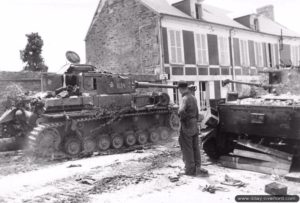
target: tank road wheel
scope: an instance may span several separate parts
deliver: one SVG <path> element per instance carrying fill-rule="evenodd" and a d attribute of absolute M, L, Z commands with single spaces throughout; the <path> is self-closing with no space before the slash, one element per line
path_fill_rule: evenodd
<path fill-rule="evenodd" d="M 137 138 L 137 142 L 141 145 L 142 145 L 146 144 L 148 140 L 148 136 L 146 132 L 144 132 L 140 131 L 136 133 Z"/>
<path fill-rule="evenodd" d="M 169 129 L 165 127 L 161 127 L 159 130 L 160 138 L 162 140 L 167 140 L 169 138 L 170 134 L 169 130 L 167 130 Z"/>
<path fill-rule="evenodd" d="M 111 140 L 109 136 L 110 135 L 105 134 L 104 135 L 100 135 L 99 139 L 98 140 L 98 147 L 101 151 L 105 151 L 109 149 L 111 144 Z"/>
<path fill-rule="evenodd" d="M 66 139 L 65 146 L 65 152 L 70 155 L 72 156 L 76 156 L 79 155 L 82 150 L 82 144 L 80 140 L 80 139 L 72 137 L 70 137 Z"/>
<path fill-rule="evenodd" d="M 171 129 L 175 131 L 178 131 L 180 128 L 181 127 L 180 120 L 179 116 L 175 113 L 172 113 L 169 118 L 169 124 Z"/>
<path fill-rule="evenodd" d="M 131 131 L 127 132 L 125 134 L 125 143 L 127 146 L 131 146 L 135 145 L 137 140 L 135 134 Z"/>
<path fill-rule="evenodd" d="M 149 138 L 150 142 L 155 143 L 157 143 L 159 141 L 160 135 L 157 130 L 153 129 L 151 129 L 150 132 Z"/>
<path fill-rule="evenodd" d="M 89 138 L 85 140 L 83 144 L 83 148 L 85 153 L 91 153 L 95 151 L 96 151 L 97 145 L 95 140 L 91 138 Z"/>
<path fill-rule="evenodd" d="M 61 143 L 61 138 L 60 134 L 57 130 L 53 128 L 51 128 L 43 130 L 37 138 L 35 145 L 33 146 L 34 148 L 33 150 L 41 156 L 51 156 L 54 152 L 55 150 L 59 150 L 59 147 Z"/>
<path fill-rule="evenodd" d="M 113 148 L 118 149 L 119 149 L 123 146 L 124 142 L 124 140 L 122 136 L 118 134 L 116 134 L 111 137 L 113 137 L 112 142 L 112 144 Z"/>

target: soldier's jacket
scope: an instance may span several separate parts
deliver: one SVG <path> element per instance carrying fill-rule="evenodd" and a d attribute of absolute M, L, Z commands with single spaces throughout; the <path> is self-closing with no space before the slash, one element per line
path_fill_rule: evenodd
<path fill-rule="evenodd" d="M 183 135 L 191 136 L 195 135 L 199 133 L 198 124 L 197 126 L 198 114 L 198 110 L 197 101 L 195 97 L 190 93 L 187 93 L 183 95 L 182 103 L 180 106 L 179 110 L 179 114 L 181 121 L 181 133 L 185 134 Z"/>

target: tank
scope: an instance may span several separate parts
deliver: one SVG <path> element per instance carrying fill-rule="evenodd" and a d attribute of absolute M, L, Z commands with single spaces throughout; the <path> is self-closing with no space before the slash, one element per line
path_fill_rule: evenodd
<path fill-rule="evenodd" d="M 60 156 L 77 157 L 90 154 L 99 151 L 105 151 L 111 148 L 117 149 L 150 143 L 157 143 L 167 139 L 171 136 L 177 135 L 180 127 L 180 121 L 177 114 L 178 108 L 177 104 L 171 104 L 169 96 L 161 90 L 165 88 L 178 88 L 174 86 L 159 83 L 139 82 L 152 76 L 144 75 L 121 75 L 104 72 L 97 72 L 95 67 L 83 64 L 71 64 L 66 71 L 64 75 L 56 75 L 54 79 L 55 83 L 42 79 L 43 83 L 48 84 L 55 85 L 59 84 L 63 86 L 52 91 L 45 91 L 35 96 L 26 98 L 26 105 L 14 107 L 3 114 L 0 119 L 1 126 L 6 137 L 25 137 L 25 148 L 27 152 L 35 156 L 50 157 Z M 49 88 L 43 86 L 43 89 L 49 90 Z M 144 88 L 151 88 L 145 92 Z"/>
<path fill-rule="evenodd" d="M 269 84 L 251 83 L 229 80 L 222 81 L 224 86 L 231 83 L 254 86 L 267 90 L 271 93 L 254 97 L 248 97 L 238 98 L 237 94 L 230 94 L 227 101 L 222 103 L 218 104 L 217 108 L 212 110 L 212 114 L 216 117 L 210 119 L 211 132 L 205 137 L 203 147 L 206 152 L 210 157 L 215 159 L 222 155 L 232 152 L 234 147 L 234 140 L 241 139 L 249 140 L 255 143 L 259 143 L 268 146 L 290 153 L 299 158 L 300 154 L 300 95 L 291 95 L 290 93 L 280 94 L 278 92 L 282 93 L 281 88 L 286 86 L 287 83 L 283 84 Z M 273 72 L 268 72 L 272 78 Z M 277 73 L 275 77 L 279 77 Z"/>

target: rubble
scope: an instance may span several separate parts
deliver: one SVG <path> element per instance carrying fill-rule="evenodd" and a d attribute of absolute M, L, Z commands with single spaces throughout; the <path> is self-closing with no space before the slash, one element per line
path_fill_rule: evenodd
<path fill-rule="evenodd" d="M 204 192 L 208 192 L 213 194 L 217 191 L 229 192 L 229 189 L 219 186 L 211 185 L 207 185 L 201 190 Z"/>
<path fill-rule="evenodd" d="M 247 185 L 247 183 L 245 183 L 240 180 L 233 179 L 233 178 L 227 175 L 225 175 L 225 181 L 224 181 L 220 183 L 224 185 L 235 186 L 239 188 L 242 187 L 246 187 Z"/>
<path fill-rule="evenodd" d="M 83 166 L 80 164 L 72 164 L 67 167 L 68 168 L 81 167 Z"/>

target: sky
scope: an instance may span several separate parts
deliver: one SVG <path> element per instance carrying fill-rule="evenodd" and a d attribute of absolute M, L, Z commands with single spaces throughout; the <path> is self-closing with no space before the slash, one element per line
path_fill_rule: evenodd
<path fill-rule="evenodd" d="M 33 32 L 38 32 L 44 41 L 43 53 L 42 54 L 45 60 L 45 64 L 49 67 L 49 71 L 53 72 L 57 71 L 66 64 L 65 52 L 69 50 L 75 51 L 80 55 L 82 64 L 85 62 L 85 46 L 84 39 L 98 4 L 99 0 L 0 0 L 0 71 L 21 71 L 24 65 L 20 58 L 20 50 L 25 48 L 27 41 L 26 34 Z M 204 0 L 205 3 L 211 5 L 230 11 L 229 16 L 234 17 L 242 16 L 250 13 L 254 13 L 258 7 L 270 4 L 274 5 L 275 13 L 275 20 L 294 31 L 300 33 L 300 14 L 299 10 L 300 6 L 300 0 Z M 166 0 L 170 3 L 178 2 L 178 0 Z"/>

